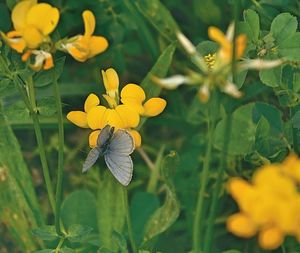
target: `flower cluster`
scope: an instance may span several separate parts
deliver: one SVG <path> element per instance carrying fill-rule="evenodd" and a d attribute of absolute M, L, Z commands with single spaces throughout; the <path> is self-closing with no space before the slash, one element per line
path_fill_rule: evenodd
<path fill-rule="evenodd" d="M 240 209 L 239 213 L 234 214 L 227 219 L 227 229 L 234 234 L 241 237 L 248 238 L 253 236 L 258 233 L 258 238 L 260 246 L 265 249 L 274 249 L 281 245 L 284 239 L 285 235 L 295 236 L 300 242 L 300 193 L 298 189 L 300 181 L 300 160 L 296 155 L 292 154 L 280 164 L 272 164 L 263 166 L 253 175 L 251 183 L 239 178 L 233 178 L 229 181 L 228 188 L 230 193 L 237 203 Z"/>
<path fill-rule="evenodd" d="M 11 17 L 13 24 L 14 30 L 7 33 L 0 32 L 4 41 L 13 49 L 22 55 L 22 61 L 30 61 L 30 55 L 35 56 L 34 64 L 29 64 L 31 68 L 37 71 L 41 69 L 47 70 L 54 66 L 52 55 L 56 50 L 60 50 L 65 51 L 72 55 L 75 59 L 82 62 L 106 50 L 108 43 L 104 37 L 92 35 L 95 28 L 95 18 L 92 12 L 87 10 L 83 12 L 83 18 L 85 27 L 85 31 L 84 35 L 79 35 L 69 39 L 67 38 L 54 43 L 49 35 L 56 29 L 60 16 L 59 10 L 47 3 L 37 3 L 37 0 L 23 0 L 16 4 L 12 11 Z"/>
<path fill-rule="evenodd" d="M 260 69 L 271 68 L 282 64 L 282 60 L 266 61 L 256 59 L 252 60 L 248 59 L 241 59 L 246 49 L 247 41 L 246 35 L 242 34 L 237 36 L 234 42 L 234 26 L 230 25 L 226 34 L 226 36 L 222 31 L 215 27 L 209 27 L 208 32 L 209 38 L 219 44 L 219 49 L 211 54 L 202 56 L 193 44 L 181 33 L 177 33 L 177 38 L 186 51 L 190 56 L 192 61 L 198 69 L 199 73 L 189 69 L 189 76 L 177 75 L 163 79 L 156 78 L 157 83 L 163 87 L 169 89 L 173 89 L 183 84 L 194 85 L 199 86 L 198 90 L 198 94 L 201 101 L 205 102 L 209 99 L 211 90 L 217 87 L 223 92 L 235 98 L 239 98 L 243 95 L 237 88 L 235 84 L 232 81 L 232 70 L 233 48 L 235 46 L 235 55 L 234 60 L 239 62 L 236 63 L 237 73 L 249 69 Z"/>
<path fill-rule="evenodd" d="M 89 137 L 89 144 L 91 148 L 95 147 L 97 139 L 101 129 L 108 124 L 118 129 L 127 129 L 132 136 L 135 142 L 135 147 L 139 147 L 141 144 L 141 137 L 138 131 L 133 129 L 139 125 L 141 116 L 149 117 L 156 116 L 162 112 L 166 105 L 166 100 L 157 97 L 151 98 L 145 102 L 146 98 L 145 92 L 139 85 L 131 83 L 124 86 L 119 96 L 119 79 L 118 75 L 114 69 L 110 68 L 105 71 L 102 71 L 102 76 L 106 92 L 103 96 L 107 104 L 107 106 L 100 104 L 100 100 L 98 96 L 94 94 L 90 94 L 87 98 L 84 104 L 84 111 L 72 111 L 67 114 L 67 119 L 76 125 L 83 128 L 89 128 L 93 130 Z"/>

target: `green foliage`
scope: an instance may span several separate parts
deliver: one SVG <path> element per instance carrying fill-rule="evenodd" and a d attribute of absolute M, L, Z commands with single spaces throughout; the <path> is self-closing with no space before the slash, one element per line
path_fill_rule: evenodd
<path fill-rule="evenodd" d="M 114 178 L 110 173 L 105 173 L 104 177 L 99 186 L 97 192 L 97 220 L 99 232 L 99 239 L 101 243 L 104 247 L 114 251 L 118 250 L 118 246 L 115 242 L 115 238 L 112 236 L 114 232 L 122 233 L 125 223 L 126 211 L 124 206 L 123 191 L 122 187 Z"/>
<path fill-rule="evenodd" d="M 207 149 L 209 132 L 212 131 L 213 141 L 206 188 L 204 192 L 203 215 L 201 219 L 201 239 L 205 236 L 209 226 L 213 225 L 212 252 L 233 253 L 249 252 L 263 252 L 256 238 L 242 240 L 226 231 L 226 218 L 239 209 L 227 192 L 226 183 L 233 176 L 249 179 L 261 165 L 272 163 L 279 163 L 290 153 L 300 154 L 300 63 L 299 0 L 256 1 L 178 0 L 109 0 L 87 1 L 67 0 L 63 1 L 46 1 L 60 9 L 60 24 L 50 37 L 55 40 L 84 33 L 84 25 L 80 15 L 85 9 L 92 10 L 96 18 L 95 34 L 107 37 L 110 46 L 106 52 L 83 63 L 77 62 L 71 57 L 55 52 L 53 44 L 54 68 L 35 72 L 22 60 L 19 54 L 0 40 L 0 252 L 20 253 L 70 253 L 74 252 L 91 253 L 172 253 L 193 252 L 193 229 L 200 181 L 206 161 L 205 154 Z M 53 189 L 57 184 L 57 111 L 53 82 L 57 79 L 62 101 L 64 118 L 69 111 L 82 109 L 86 97 L 92 92 L 98 95 L 106 93 L 100 79 L 101 69 L 115 68 L 119 75 L 121 88 L 128 83 L 137 83 L 145 90 L 146 98 L 163 97 L 168 102 L 165 111 L 157 117 L 143 119 L 137 128 L 142 136 L 142 147 L 132 154 L 134 169 L 132 183 L 127 187 L 129 207 L 128 211 L 125 202 L 125 188 L 117 182 L 105 166 L 101 156 L 92 170 L 83 175 L 80 171 L 88 149 L 88 136 L 91 130 L 75 128 L 66 118 L 63 123 L 65 130 L 63 196 L 59 227 L 55 226 L 55 213 L 48 203 L 46 190 L 32 118 L 35 114 L 40 125 Z M 221 47 L 219 43 L 208 40 L 207 27 L 215 25 L 224 32 L 234 18 L 234 3 L 240 3 L 237 24 L 237 34 L 247 34 L 247 44 L 244 54 L 239 62 L 256 59 L 267 60 L 282 59 L 284 63 L 276 68 L 262 69 L 258 72 L 245 70 L 229 77 L 227 81 L 234 81 L 243 96 L 237 100 L 220 91 L 215 92 L 212 87 L 210 100 L 206 104 L 199 101 L 198 92 L 202 81 L 168 92 L 157 84 L 157 79 L 175 75 L 193 76 L 199 72 L 176 37 L 181 31 L 196 47 L 198 53 L 203 56 L 216 54 Z M 10 14 L 17 0 L 7 0 L 0 3 L 0 31 L 6 34 L 13 29 Z M 299 242 L 289 235 L 280 248 L 271 252 L 300 252 Z M 212 208 L 213 193 L 218 186 L 216 217 L 210 225 L 208 217 Z M 218 87 L 218 77 L 232 67 L 229 63 L 214 76 L 209 71 L 205 75 L 214 77 Z M 30 98 L 32 91 L 28 86 L 32 78 L 35 100 L 24 101 L 23 96 Z M 128 223 L 127 213 L 131 222 L 132 235 Z M 219 168 L 222 164 L 224 169 L 219 175 Z M 224 144 L 224 138 L 227 134 L 228 143 Z M 135 252 L 132 239 L 138 247 Z"/>

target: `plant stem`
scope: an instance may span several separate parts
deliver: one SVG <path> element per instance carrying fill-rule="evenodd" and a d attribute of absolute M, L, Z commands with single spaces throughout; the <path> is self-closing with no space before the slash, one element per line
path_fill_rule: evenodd
<path fill-rule="evenodd" d="M 32 101 L 34 100 L 35 102 L 35 97 L 33 83 L 31 79 L 27 82 L 29 94 L 29 99 L 24 89 L 24 86 L 22 81 L 20 77 L 18 76 L 14 76 L 14 81 L 23 99 L 26 106 L 27 106 L 32 118 L 35 133 L 37 141 L 40 158 L 42 166 L 43 174 L 44 178 L 49 199 L 50 205 L 52 209 L 54 214 L 55 214 L 55 202 L 53 190 L 52 186 L 51 181 L 46 155 L 45 148 L 42 136 L 42 134 L 36 109 L 36 103 Z"/>
<path fill-rule="evenodd" d="M 59 141 L 58 150 L 58 167 L 57 178 L 56 193 L 55 214 L 56 212 L 55 220 L 55 224 L 56 230 L 59 235 L 63 235 L 62 234 L 60 226 L 60 213 L 61 209 L 62 187 L 63 176 L 64 164 L 64 132 L 63 119 L 62 108 L 61 97 L 57 80 L 55 76 L 54 77 L 54 83 L 53 81 L 54 92 L 56 103 L 57 112 L 58 126 L 58 143 Z"/>
<path fill-rule="evenodd" d="M 293 147 L 293 151 L 297 154 L 299 155 L 299 150 L 298 137 L 299 131 L 298 129 L 293 127 L 293 124 L 292 126 L 292 133 Z M 290 118 L 292 118 L 295 114 L 297 111 L 295 107 L 291 107 L 293 108 L 290 108 Z"/>
<path fill-rule="evenodd" d="M 137 253 L 137 247 L 134 238 L 132 229 L 132 225 L 131 221 L 130 212 L 128 201 L 128 192 L 126 187 L 123 187 L 123 196 L 126 213 L 126 216 L 128 232 L 130 242 L 132 250 L 133 253 Z"/>
<path fill-rule="evenodd" d="M 204 243 L 204 252 L 206 253 L 210 253 L 211 251 L 213 236 L 213 232 L 216 215 L 218 208 L 218 197 L 221 190 L 222 183 L 224 175 L 224 170 L 226 166 L 226 161 L 227 153 L 231 131 L 231 127 L 232 119 L 231 115 L 228 115 L 225 119 L 225 126 L 223 135 L 224 135 L 222 151 L 221 160 L 220 164 L 217 171 L 217 180 L 213 191 L 211 208 L 210 209 L 207 225 L 207 229 L 205 234 Z"/>
<path fill-rule="evenodd" d="M 160 172 L 160 167 L 164 152 L 165 146 L 163 145 L 160 149 L 156 159 L 155 164 L 154 170 L 151 171 L 151 173 L 147 188 L 147 192 L 155 193 L 154 192 L 156 191 L 156 188 Z"/>
<path fill-rule="evenodd" d="M 208 120 L 208 138 L 207 142 L 208 142 L 206 150 L 204 162 L 203 166 L 203 170 L 201 176 L 200 183 L 200 187 L 198 195 L 196 207 L 196 211 L 193 226 L 193 253 L 198 253 L 200 252 L 201 242 L 201 232 L 202 222 L 200 222 L 202 218 L 204 209 L 204 199 L 206 186 L 208 182 L 209 170 L 211 159 L 212 144 L 214 128 L 214 121 L 210 122 Z M 210 104 L 211 108 L 213 104 Z"/>

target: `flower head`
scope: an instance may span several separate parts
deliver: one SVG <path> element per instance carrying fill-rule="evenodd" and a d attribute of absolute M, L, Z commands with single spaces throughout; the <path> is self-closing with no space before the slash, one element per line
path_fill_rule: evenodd
<path fill-rule="evenodd" d="M 83 62 L 90 58 L 94 57 L 96 55 L 101 53 L 107 49 L 108 45 L 108 41 L 104 37 L 100 36 L 94 36 L 93 34 L 96 26 L 95 17 L 91 11 L 87 10 L 82 13 L 84 24 L 85 31 L 83 35 L 79 35 L 69 39 L 62 47 L 70 54 L 72 55 L 72 57 L 78 61 Z"/>
<path fill-rule="evenodd" d="M 121 91 L 120 98 L 118 89 L 119 85 L 119 79 L 115 69 L 110 68 L 105 71 L 101 71 L 106 92 L 103 96 L 109 106 L 100 105 L 100 100 L 98 96 L 94 94 L 90 94 L 87 98 L 84 105 L 84 111 L 72 111 L 68 113 L 67 117 L 71 122 L 80 127 L 94 130 L 89 137 L 89 143 L 91 147 L 96 147 L 96 141 L 101 129 L 108 124 L 118 129 L 127 129 L 134 139 L 136 148 L 141 145 L 141 137 L 138 131 L 134 130 L 139 124 L 141 116 L 147 116 L 149 117 L 158 115 L 163 111 L 166 105 L 166 100 L 159 98 L 151 98 L 144 103 L 143 103 L 146 98 L 144 90 L 139 86 L 135 84 L 127 84 Z"/>
<path fill-rule="evenodd" d="M 177 75 L 165 79 L 153 78 L 157 83 L 163 87 L 169 89 L 174 89 L 183 84 L 197 86 L 197 91 L 200 101 L 205 103 L 209 100 L 211 91 L 218 87 L 223 92 L 235 98 L 241 98 L 243 93 L 239 91 L 237 86 L 233 82 L 232 60 L 237 61 L 236 65 L 236 74 L 249 69 L 263 69 L 272 68 L 280 65 L 284 62 L 281 60 L 272 60 L 266 61 L 255 59 L 251 60 L 241 59 L 244 53 L 247 45 L 247 36 L 243 34 L 238 35 L 234 40 L 234 25 L 230 25 L 226 34 L 226 35 L 219 29 L 215 27 L 209 27 L 208 32 L 209 38 L 219 44 L 219 49 L 208 49 L 212 51 L 205 55 L 201 55 L 201 44 L 197 48 L 180 32 L 177 33 L 177 39 L 190 57 L 191 60 L 198 70 L 196 71 L 189 69 L 187 76 Z M 204 51 L 207 52 L 207 44 L 203 43 Z M 235 53 L 233 58 L 233 48 L 235 48 Z"/>
<path fill-rule="evenodd" d="M 232 60 L 233 44 L 232 39 L 233 41 L 233 25 L 232 25 L 228 27 L 228 31 L 226 35 L 219 29 L 216 27 L 209 27 L 208 31 L 208 35 L 210 39 L 219 43 L 220 47 L 219 51 L 218 52 L 219 56 L 216 58 L 223 62 L 221 63 L 227 65 Z M 246 47 L 247 38 L 246 35 L 242 34 L 237 36 L 235 40 L 235 57 L 237 60 L 241 58 L 243 54 Z"/>
<path fill-rule="evenodd" d="M 233 178 L 229 181 L 228 188 L 230 193 L 239 206 L 240 212 L 229 217 L 227 221 L 227 226 L 228 230 L 238 236 L 246 238 L 253 237 L 257 232 L 260 246 L 265 249 L 274 249 L 280 246 L 284 239 L 285 235 L 291 235 L 296 236 L 300 241 L 300 193 L 298 192 L 297 177 L 297 172 L 300 168 L 300 160 L 294 155 L 290 155 L 282 164 L 276 164 L 266 165 L 261 168 L 253 175 L 251 183 L 239 178 Z"/>
<path fill-rule="evenodd" d="M 47 41 L 49 35 L 56 27 L 59 20 L 59 13 L 58 9 L 46 3 L 37 3 L 37 0 L 23 0 L 16 4 L 16 6 L 14 7 L 11 15 L 14 28 L 14 30 L 6 34 L 2 34 L 3 38 L 7 42 L 9 46 L 21 54 L 25 48 L 34 49 L 38 48 L 43 42 Z"/>

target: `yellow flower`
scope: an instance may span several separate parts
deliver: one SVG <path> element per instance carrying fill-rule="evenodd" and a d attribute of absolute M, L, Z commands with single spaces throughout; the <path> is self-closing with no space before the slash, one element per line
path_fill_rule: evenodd
<path fill-rule="evenodd" d="M 220 58 L 223 62 L 224 65 L 228 64 L 230 61 L 231 63 L 233 46 L 232 39 L 233 35 L 231 30 L 228 32 L 227 36 L 219 29 L 216 27 L 211 26 L 213 27 L 209 27 L 208 32 L 209 38 L 219 43 L 221 47 L 218 52 Z M 235 54 L 236 59 L 240 59 L 242 56 L 246 47 L 246 43 L 247 39 L 246 35 L 241 34 L 243 35 L 238 35 L 235 42 L 236 44 L 236 56 Z"/>
<path fill-rule="evenodd" d="M 161 98 L 152 98 L 148 100 L 143 104 L 143 103 L 146 98 L 146 96 L 144 90 L 139 86 L 135 84 L 130 83 L 125 86 L 121 91 L 121 99 L 122 103 L 131 107 L 141 115 L 144 116 L 150 117 L 159 115 L 165 108 L 166 104 L 165 100 Z"/>
<path fill-rule="evenodd" d="M 300 183 L 300 160 L 296 155 L 292 153 L 287 158 L 282 164 L 282 168 L 284 172 L 285 173 L 295 180 L 299 183 Z"/>
<path fill-rule="evenodd" d="M 85 10 L 82 15 L 84 23 L 85 30 L 84 35 L 79 35 L 75 37 L 70 39 L 63 47 L 67 50 L 70 55 L 78 61 L 83 62 L 90 58 L 94 57 L 96 55 L 101 53 L 107 49 L 108 45 L 108 41 L 104 37 L 100 36 L 93 36 L 94 31 L 96 23 L 95 22 L 95 18 L 92 12 L 88 10 Z"/>
<path fill-rule="evenodd" d="M 47 70 L 53 67 L 54 66 L 53 59 L 51 54 L 45 51 L 41 50 L 27 50 L 22 56 L 22 61 L 27 61 L 32 54 L 35 55 L 35 60 L 34 64 L 30 64 L 30 66 L 33 70 L 38 71 L 42 69 Z"/>
<path fill-rule="evenodd" d="M 107 93 L 103 95 L 108 104 L 108 107 L 100 105 L 100 100 L 98 96 L 94 94 L 90 94 L 87 98 L 84 105 L 84 111 L 72 111 L 67 114 L 67 119 L 76 125 L 83 128 L 89 128 L 94 130 L 89 137 L 89 144 L 92 148 L 96 146 L 96 141 L 101 129 L 108 124 L 116 128 L 127 129 L 134 139 L 135 143 L 135 147 L 139 147 L 141 144 L 141 137 L 138 131 L 134 130 L 138 125 L 142 116 L 155 116 L 162 112 L 166 105 L 166 100 L 159 98 L 152 98 L 142 104 L 146 97 L 142 88 L 135 84 L 128 84 L 121 90 L 121 100 L 119 97 L 119 93 L 118 89 L 119 85 L 119 79 L 115 69 L 110 68 L 105 71 L 102 71 L 103 82 Z M 123 104 L 120 104 L 120 99 Z"/>
<path fill-rule="evenodd" d="M 265 249 L 274 249 L 280 246 L 286 235 L 295 236 L 300 242 L 300 194 L 298 190 L 297 180 L 299 165 L 299 158 L 293 154 L 288 157 L 280 164 L 265 165 L 255 172 L 250 183 L 243 179 L 237 178 L 232 178 L 229 182 L 228 189 L 233 198 L 237 202 L 241 212 L 230 216 L 227 221 L 227 226 L 228 230 L 238 236 L 245 237 L 251 237 L 258 233 L 258 240 L 261 247 Z"/>
<path fill-rule="evenodd" d="M 9 46 L 21 54 L 25 48 L 34 49 L 38 48 L 42 42 L 49 40 L 49 34 L 56 28 L 59 18 L 59 13 L 58 9 L 46 3 L 37 3 L 37 0 L 23 0 L 16 4 L 13 9 L 11 18 L 12 18 L 13 25 L 15 30 L 7 33 L 7 36 L 2 33 L 3 39 L 7 42 Z"/>

